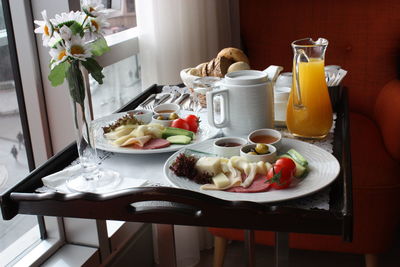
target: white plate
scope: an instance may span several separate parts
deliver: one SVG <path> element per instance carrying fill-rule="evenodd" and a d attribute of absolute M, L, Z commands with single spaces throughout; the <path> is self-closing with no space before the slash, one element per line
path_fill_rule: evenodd
<path fill-rule="evenodd" d="M 127 114 L 127 111 L 122 113 L 117 113 L 113 114 L 97 119 L 92 122 L 93 123 L 96 146 L 97 149 L 99 149 L 111 152 L 131 154 L 150 154 L 159 153 L 174 152 L 188 145 L 182 145 L 172 144 L 168 147 L 157 149 L 149 149 L 145 150 L 122 147 L 117 147 L 111 144 L 104 136 L 102 127 L 110 124 L 114 122 L 118 119 Z M 196 138 L 192 142 L 192 144 L 196 144 L 215 137 L 219 134 L 219 129 L 210 126 L 207 122 L 207 118 L 203 118 L 200 113 L 200 123 L 198 132 L 196 134 Z M 183 118 L 190 114 L 194 114 L 193 112 L 187 111 L 181 111 L 180 114 Z"/>
<path fill-rule="evenodd" d="M 309 171 L 308 175 L 297 183 L 291 185 L 288 189 L 276 190 L 272 189 L 266 192 L 254 193 L 239 193 L 220 191 L 204 190 L 200 190 L 200 185 L 193 182 L 185 178 L 177 176 L 168 168 L 179 154 L 185 151 L 185 148 L 173 154 L 167 161 L 164 166 L 164 173 L 166 178 L 173 186 L 198 192 L 226 200 L 237 201 L 250 201 L 264 203 L 293 199 L 311 194 L 327 186 L 335 180 L 339 173 L 340 169 L 339 163 L 333 155 L 322 149 L 314 145 L 297 140 L 282 138 L 282 144 L 281 151 L 286 151 L 293 148 L 303 155 L 309 161 Z M 202 143 L 191 145 L 188 149 L 212 153 L 212 139 Z"/>

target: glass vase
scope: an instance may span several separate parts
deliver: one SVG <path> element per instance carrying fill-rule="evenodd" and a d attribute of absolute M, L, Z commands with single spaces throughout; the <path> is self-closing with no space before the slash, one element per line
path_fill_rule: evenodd
<path fill-rule="evenodd" d="M 109 170 L 105 171 L 99 167 L 99 159 L 97 155 L 95 137 L 93 129 L 93 117 L 92 110 L 89 104 L 89 99 L 86 95 L 86 85 L 80 66 L 80 62 L 77 60 L 71 62 L 70 68 L 67 70 L 66 77 L 68 82 L 73 118 L 73 124 L 75 129 L 80 168 L 76 174 L 67 181 L 67 186 L 70 190 L 80 192 L 106 192 L 111 190 L 119 184 L 121 179 L 118 173 Z"/>

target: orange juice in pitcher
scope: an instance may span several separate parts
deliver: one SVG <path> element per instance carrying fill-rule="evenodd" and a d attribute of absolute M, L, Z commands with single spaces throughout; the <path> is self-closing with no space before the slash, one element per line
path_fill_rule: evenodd
<path fill-rule="evenodd" d="M 323 138 L 328 134 L 332 124 L 333 118 L 331 104 L 326 82 L 324 68 L 324 54 L 329 41 L 320 37 L 315 43 L 312 39 L 308 38 L 295 41 L 292 45 L 294 51 L 293 72 L 293 80 L 292 89 L 289 97 L 287 109 L 286 121 L 288 129 L 292 134 L 299 137 L 314 138 L 318 139 Z"/>

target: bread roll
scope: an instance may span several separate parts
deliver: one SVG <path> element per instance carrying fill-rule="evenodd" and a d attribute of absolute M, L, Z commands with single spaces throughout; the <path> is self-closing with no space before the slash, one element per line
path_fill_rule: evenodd
<path fill-rule="evenodd" d="M 215 60 L 214 65 L 214 69 L 211 75 L 212 76 L 220 77 L 223 78 L 227 72 L 229 67 L 233 62 L 232 60 L 225 57 L 217 57 Z"/>
<path fill-rule="evenodd" d="M 195 68 L 191 68 L 188 72 L 190 75 L 199 76 L 201 76 L 201 74 L 199 70 Z"/>
<path fill-rule="evenodd" d="M 202 64 L 201 72 L 201 76 L 203 77 L 207 76 L 207 64 L 206 62 L 203 66 Z"/>
<path fill-rule="evenodd" d="M 249 63 L 249 61 L 247 57 L 243 52 L 242 50 L 235 48 L 229 47 L 223 49 L 218 53 L 217 57 L 226 57 L 226 58 L 231 60 L 234 62 L 238 62 L 242 61 L 247 63 L 248 65 Z"/>
<path fill-rule="evenodd" d="M 202 63 L 196 66 L 196 67 L 194 68 L 198 70 L 198 74 L 200 74 L 197 76 L 203 76 L 202 71 L 203 66 L 207 64 L 207 62 L 203 62 L 205 63 Z"/>
<path fill-rule="evenodd" d="M 216 58 L 213 58 L 212 60 L 207 63 L 206 72 L 208 77 L 209 76 L 213 76 L 213 70 L 214 72 Z"/>
<path fill-rule="evenodd" d="M 204 62 L 200 64 L 195 67 L 196 69 L 201 70 L 201 69 L 205 63 L 206 65 L 207 63 L 208 62 Z"/>
<path fill-rule="evenodd" d="M 227 71 L 229 73 L 235 71 L 246 70 L 250 70 L 250 66 L 245 62 L 242 61 L 238 62 L 237 62 L 230 65 Z"/>

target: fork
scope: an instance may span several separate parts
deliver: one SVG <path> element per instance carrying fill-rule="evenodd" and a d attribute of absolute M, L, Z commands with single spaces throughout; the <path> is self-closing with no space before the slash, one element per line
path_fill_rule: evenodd
<path fill-rule="evenodd" d="M 155 100 L 156 94 L 151 94 L 147 99 L 140 104 L 139 103 L 138 109 L 139 107 L 145 109 L 150 109 L 148 105 L 154 98 Z"/>
<path fill-rule="evenodd" d="M 174 101 L 176 101 L 181 95 L 182 94 L 176 91 L 175 91 L 171 93 L 173 94 L 171 95 L 173 95 L 171 100 L 170 103 L 174 103 Z"/>

